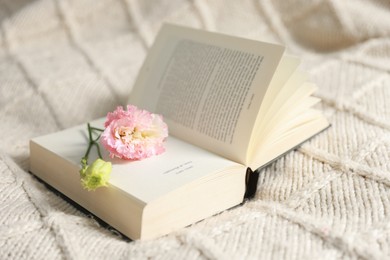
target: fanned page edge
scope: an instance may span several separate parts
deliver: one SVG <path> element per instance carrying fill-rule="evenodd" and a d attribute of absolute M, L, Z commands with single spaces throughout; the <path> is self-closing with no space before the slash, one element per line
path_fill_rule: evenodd
<path fill-rule="evenodd" d="M 288 128 L 285 132 L 278 135 L 277 134 L 278 138 L 264 138 L 267 140 L 258 146 L 256 151 L 253 153 L 254 155 L 248 163 L 247 166 L 256 169 L 262 167 L 269 164 L 269 162 L 280 156 L 282 154 L 284 154 L 300 144 L 322 132 L 330 126 L 330 124 L 321 111 L 310 108 L 305 112 L 308 116 L 306 121 L 304 120 L 300 123 L 293 127 Z M 303 114 L 302 118 L 306 116 Z"/>
<path fill-rule="evenodd" d="M 281 90 L 286 84 L 294 74 L 299 66 L 300 62 L 299 58 L 292 56 L 284 55 L 281 60 L 275 72 L 267 90 L 264 97 L 257 115 L 256 120 L 251 133 L 250 140 L 247 146 L 246 157 L 246 164 L 248 164 L 250 160 L 253 156 L 253 152 L 258 144 L 258 132 L 261 127 L 264 123 L 264 119 L 269 112 L 270 108 L 274 105 L 275 101 Z"/>
<path fill-rule="evenodd" d="M 276 158 L 309 139 L 318 133 L 329 127 L 329 122 L 320 111 L 310 109 L 321 100 L 311 96 L 318 88 L 316 85 L 308 81 L 308 74 L 299 68 L 300 59 L 296 57 L 288 55 L 284 55 L 273 77 L 263 101 L 251 135 L 251 140 L 248 146 L 246 161 L 246 165 L 254 169 L 267 165 Z M 284 117 L 293 125 L 291 121 L 298 117 L 302 117 L 294 127 L 287 128 L 283 131 L 279 131 L 278 137 L 273 133 L 284 125 Z M 290 113 L 291 109 L 286 108 L 285 104 L 292 103 L 288 106 L 293 108 L 293 102 L 304 109 L 296 109 L 295 115 L 287 117 L 282 115 Z M 274 118 L 278 113 L 281 118 L 276 123 Z M 270 128 L 268 124 L 273 121 L 274 126 Z M 303 130 L 306 134 L 299 133 L 299 130 Z M 280 109 L 284 110 L 284 114 L 280 114 Z M 297 97 L 297 92 L 302 98 Z M 305 120 L 304 114 L 308 115 Z"/>

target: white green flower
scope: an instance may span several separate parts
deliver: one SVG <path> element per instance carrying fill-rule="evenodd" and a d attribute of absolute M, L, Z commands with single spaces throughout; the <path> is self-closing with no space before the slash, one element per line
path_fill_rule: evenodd
<path fill-rule="evenodd" d="M 92 191 L 98 188 L 103 186 L 107 186 L 108 180 L 109 182 L 111 172 L 112 170 L 112 166 L 111 162 L 107 162 L 101 159 L 97 159 L 90 165 L 88 165 L 82 161 L 82 169 L 80 170 L 81 182 L 82 186 L 86 189 L 90 191 Z"/>

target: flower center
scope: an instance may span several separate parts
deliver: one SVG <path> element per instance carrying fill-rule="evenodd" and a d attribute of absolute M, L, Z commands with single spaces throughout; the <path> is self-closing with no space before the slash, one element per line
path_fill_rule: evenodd
<path fill-rule="evenodd" d="M 149 134 L 139 131 L 136 126 L 135 128 L 122 126 L 115 129 L 115 138 L 121 140 L 123 144 L 127 144 L 137 139 L 143 139 L 149 136 L 147 135 Z"/>
<path fill-rule="evenodd" d="M 135 129 L 128 127 L 122 126 L 115 129 L 115 138 L 118 139 L 119 139 L 123 142 L 121 143 L 126 143 L 131 142 L 131 141 L 133 138 L 133 133 Z"/>

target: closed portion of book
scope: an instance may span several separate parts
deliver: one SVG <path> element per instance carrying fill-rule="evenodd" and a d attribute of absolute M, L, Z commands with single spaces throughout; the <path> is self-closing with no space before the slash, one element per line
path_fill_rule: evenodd
<path fill-rule="evenodd" d="M 146 239 L 161 235 L 203 219 L 242 202 L 245 190 L 245 168 L 241 165 L 170 136 L 167 141 L 167 150 L 164 154 L 141 161 L 128 162 L 117 159 L 110 159 L 107 152 L 103 152 L 104 160 L 112 160 L 113 166 L 109 187 L 90 192 L 82 188 L 79 175 L 80 159 L 85 153 L 88 132 L 86 126 L 82 125 L 49 135 L 33 139 L 30 143 L 30 170 L 40 178 L 92 213 L 132 239 Z M 102 126 L 102 120 L 98 120 L 91 123 L 97 126 Z M 97 158 L 96 151 L 90 158 Z"/>

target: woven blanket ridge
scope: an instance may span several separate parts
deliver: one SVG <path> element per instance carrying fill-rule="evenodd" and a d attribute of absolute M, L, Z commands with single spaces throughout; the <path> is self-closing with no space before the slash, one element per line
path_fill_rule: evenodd
<path fill-rule="evenodd" d="M 0 249 L 0 259 L 226 259 L 390 259 L 390 3 L 383 0 L 348 1 L 326 0 L 291 1 L 277 0 L 212 1 L 202 0 L 147 1 L 135 0 L 0 0 Z M 128 241 L 113 231 L 104 227 L 73 205 L 51 191 L 29 174 L 29 140 L 34 137 L 58 131 L 103 116 L 117 106 L 125 104 L 141 65 L 163 21 L 263 41 L 279 43 L 286 46 L 288 54 L 300 57 L 302 69 L 308 71 L 311 80 L 319 86 L 315 95 L 323 100 L 319 106 L 331 123 L 331 127 L 296 150 L 289 153 L 261 172 L 255 197 L 244 204 L 157 239 L 146 241 Z"/>

